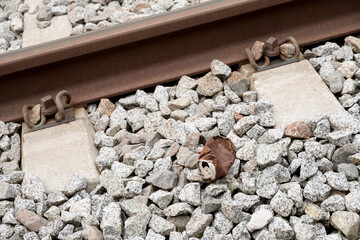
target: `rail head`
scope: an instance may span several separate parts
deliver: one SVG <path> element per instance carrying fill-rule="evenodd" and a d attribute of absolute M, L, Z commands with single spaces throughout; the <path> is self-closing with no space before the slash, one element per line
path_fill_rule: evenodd
<path fill-rule="evenodd" d="M 6 53 L 0 55 L 0 76 L 68 59 L 116 47 L 159 36 L 209 23 L 275 6 L 293 1 L 295 0 L 216 0 L 153 16 L 144 19 L 116 25 L 111 27 L 61 39 L 29 47 Z"/>

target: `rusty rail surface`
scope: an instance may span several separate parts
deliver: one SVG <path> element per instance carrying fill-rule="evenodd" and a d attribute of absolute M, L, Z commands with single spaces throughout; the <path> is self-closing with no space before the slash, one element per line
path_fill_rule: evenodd
<path fill-rule="evenodd" d="M 307 45 L 350 34 L 360 32 L 360 5 L 357 0 L 338 1 L 332 0 L 217 0 L 136 21 L 115 26 L 81 35 L 58 40 L 0 55 L 0 121 L 18 121 L 22 119 L 21 109 L 24 104 L 38 103 L 40 98 L 49 94 L 54 95 L 64 88 L 70 91 L 73 97 L 72 103 L 77 105 L 94 101 L 104 97 L 110 97 L 130 92 L 140 88 L 144 88 L 179 79 L 183 75 L 193 75 L 208 71 L 211 60 L 217 58 L 230 65 L 246 61 L 245 48 L 251 46 L 255 40 L 266 40 L 270 35 L 280 39 L 289 36 L 294 36 L 302 47 Z"/>

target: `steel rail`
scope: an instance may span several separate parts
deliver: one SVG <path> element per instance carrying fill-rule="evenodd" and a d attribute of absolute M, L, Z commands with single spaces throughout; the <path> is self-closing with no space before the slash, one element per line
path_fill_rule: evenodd
<path fill-rule="evenodd" d="M 252 45 L 255 40 L 266 40 L 270 35 L 280 39 L 291 35 L 295 37 L 301 46 L 307 45 L 358 32 L 360 31 L 360 5 L 357 0 L 338 1 L 332 0 L 219 0 L 135 21 L 80 35 L 58 40 L 0 55 L 0 121 L 18 121 L 22 119 L 21 109 L 24 104 L 38 103 L 41 97 L 50 94 L 54 95 L 62 89 L 68 90 L 72 95 L 74 104 L 81 104 L 95 101 L 103 97 L 110 97 L 175 80 L 184 75 L 193 75 L 208 71 L 211 60 L 217 58 L 230 65 L 246 61 L 245 48 Z"/>

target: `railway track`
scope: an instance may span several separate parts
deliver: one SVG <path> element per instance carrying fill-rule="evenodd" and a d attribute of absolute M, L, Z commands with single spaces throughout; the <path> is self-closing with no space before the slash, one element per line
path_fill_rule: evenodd
<path fill-rule="evenodd" d="M 334 1 L 225 1 L 216 1 L 154 17 L 32 47 L 0 56 L 0 239 L 126 239 L 158 240 L 203 239 L 321 239 L 326 240 L 359 239 L 360 213 L 360 40 L 357 36 L 360 9 L 353 0 L 340 5 Z M 22 120 L 21 108 L 25 123 L 2 122 Z M 86 107 L 73 108 L 72 103 L 79 106 L 90 102 Z M 52 94 L 41 99 L 42 105 L 35 105 L 43 95 Z M 244 64 L 248 58 L 251 66 Z M 324 44 L 316 43 L 332 39 Z"/>
<path fill-rule="evenodd" d="M 294 35 L 300 46 L 309 45 L 360 31 L 360 6 L 357 0 L 349 0 L 340 4 L 335 0 L 300 1 L 284 0 L 267 1 L 263 0 L 218 0 L 137 21 L 111 27 L 93 32 L 58 40 L 0 55 L 0 120 L 5 121 L 20 121 L 22 117 L 21 108 L 25 103 L 36 103 L 43 96 L 49 94 L 54 95 L 62 89 L 68 89 L 73 95 L 72 102 L 76 105 L 92 102 L 104 97 L 110 97 L 175 80 L 181 76 L 199 74 L 209 70 L 209 62 L 216 57 L 229 65 L 245 62 L 247 58 L 244 49 L 259 39 L 265 40 L 270 36 L 281 38 Z"/>

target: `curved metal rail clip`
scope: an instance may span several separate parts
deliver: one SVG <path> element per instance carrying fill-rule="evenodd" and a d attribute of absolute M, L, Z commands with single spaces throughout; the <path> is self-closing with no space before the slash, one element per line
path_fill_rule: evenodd
<path fill-rule="evenodd" d="M 49 95 L 46 96 L 41 99 L 41 105 L 39 113 L 40 117 L 38 122 L 34 123 L 37 120 L 31 119 L 30 111 L 32 111 L 36 105 L 32 104 L 28 104 L 24 105 L 22 110 L 24 121 L 31 131 L 35 131 L 70 122 L 75 120 L 74 111 L 73 107 L 70 103 L 71 99 L 70 93 L 66 90 L 62 90 L 56 95 L 55 100 Z M 63 104 L 62 99 L 65 99 L 65 105 Z"/>
<path fill-rule="evenodd" d="M 300 61 L 299 56 L 300 58 L 300 51 L 299 46 L 297 42 L 294 37 L 289 36 L 282 41 L 278 42 L 277 38 L 271 37 L 264 43 L 256 41 L 252 48 L 246 48 L 246 53 L 250 63 L 258 72 L 296 62 Z M 283 53 L 281 49 L 281 45 L 286 43 L 292 48 L 293 52 L 288 54 L 287 56 Z M 263 58 L 263 65 L 258 65 L 257 61 L 261 60 Z M 280 57 L 281 61 L 275 59 L 275 57 Z M 272 58 L 273 62 L 271 65 L 270 58 Z"/>

